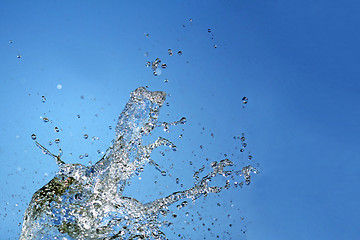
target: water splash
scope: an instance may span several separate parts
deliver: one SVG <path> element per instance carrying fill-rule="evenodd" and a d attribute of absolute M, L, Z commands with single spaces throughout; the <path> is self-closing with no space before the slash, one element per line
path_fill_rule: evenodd
<path fill-rule="evenodd" d="M 148 203 L 142 203 L 134 198 L 123 196 L 124 189 L 132 177 L 141 173 L 147 163 L 158 166 L 150 157 L 152 151 L 156 148 L 162 146 L 167 146 L 176 151 L 176 146 L 168 140 L 160 137 L 153 143 L 146 145 L 142 145 L 142 137 L 148 134 L 156 127 L 181 124 L 185 123 L 185 118 L 170 124 L 157 124 L 159 111 L 166 98 L 166 93 L 159 91 L 152 92 L 140 87 L 131 93 L 131 97 L 119 117 L 112 146 L 106 152 L 98 162 L 91 166 L 85 166 L 81 164 L 67 164 L 61 160 L 61 154 L 56 156 L 36 141 L 36 145 L 46 154 L 54 158 L 60 169 L 52 180 L 34 194 L 24 216 L 24 220 L 20 239 L 128 239 L 168 239 L 160 228 L 162 224 L 159 218 L 160 213 L 165 212 L 169 206 L 185 198 L 193 200 L 211 193 L 219 193 L 222 189 L 231 187 L 229 179 L 224 186 L 208 186 L 211 179 L 219 175 L 228 178 L 234 175 L 243 175 L 248 185 L 250 181 L 250 173 L 257 170 L 250 166 L 237 171 L 226 169 L 234 165 L 228 158 L 211 164 L 212 171 L 200 179 L 199 174 L 204 171 L 205 165 L 194 174 L 195 183 L 192 188 L 182 191 L 175 192 L 166 197 L 160 198 Z M 187 206 L 187 201 L 182 201 L 179 208 Z"/>

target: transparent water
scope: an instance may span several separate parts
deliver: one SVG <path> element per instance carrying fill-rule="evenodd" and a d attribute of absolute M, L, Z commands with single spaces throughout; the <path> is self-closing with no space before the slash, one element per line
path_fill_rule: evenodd
<path fill-rule="evenodd" d="M 170 125 L 186 124 L 186 117 L 172 123 L 157 123 L 161 108 L 166 98 L 166 93 L 159 91 L 152 92 L 143 87 L 139 87 L 131 93 L 130 99 L 119 116 L 112 145 L 98 162 L 90 166 L 85 166 L 81 164 L 67 164 L 61 160 L 61 153 L 54 155 L 38 142 L 35 143 L 42 151 L 55 159 L 60 169 L 52 180 L 34 194 L 25 214 L 20 239 L 141 239 L 168 239 L 162 229 L 170 225 L 168 220 L 161 220 L 159 216 L 166 216 L 170 205 L 179 202 L 178 209 L 186 207 L 189 201 L 194 201 L 199 197 L 214 193 L 219 193 L 223 190 L 251 183 L 251 173 L 257 170 L 251 166 L 245 166 L 240 169 L 234 168 L 232 160 L 227 159 L 211 162 L 211 172 L 204 173 L 205 165 L 194 173 L 195 185 L 187 190 L 179 191 L 175 189 L 172 194 L 146 203 L 141 202 L 131 197 L 124 196 L 123 193 L 131 178 L 138 176 L 143 172 L 146 164 L 158 165 L 151 159 L 152 150 L 161 146 L 166 146 L 176 152 L 177 148 L 170 140 L 160 137 L 152 144 L 143 144 L 143 137 L 150 134 L 156 127 L 162 127 L 166 132 Z M 217 177 L 226 178 L 225 185 L 214 185 L 210 182 Z M 235 182 L 235 176 L 243 176 L 243 182 Z M 35 140 L 36 136 L 31 136 Z"/>

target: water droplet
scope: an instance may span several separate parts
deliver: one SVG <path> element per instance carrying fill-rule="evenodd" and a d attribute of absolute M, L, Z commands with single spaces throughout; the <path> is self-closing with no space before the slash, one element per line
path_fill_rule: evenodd
<path fill-rule="evenodd" d="M 80 118 L 80 115 L 77 115 L 77 118 Z"/>
<path fill-rule="evenodd" d="M 112 130 L 112 126 L 109 126 L 109 129 Z"/>
<path fill-rule="evenodd" d="M 99 150 L 97 150 L 97 153 L 100 154 L 102 152 Z"/>
<path fill-rule="evenodd" d="M 54 128 L 55 132 L 59 132 L 59 128 L 57 127 Z"/>
<path fill-rule="evenodd" d="M 44 104 L 46 100 L 45 96 L 42 96 L 42 101 Z"/>
<path fill-rule="evenodd" d="M 181 124 L 185 124 L 187 121 L 188 120 L 184 117 L 180 119 L 179 122 Z"/>
<path fill-rule="evenodd" d="M 181 134 L 180 133 L 179 138 L 182 138 L 183 136 L 183 134 Z"/>
<path fill-rule="evenodd" d="M 248 158 L 248 160 L 252 160 L 252 155 L 249 155 Z"/>
<path fill-rule="evenodd" d="M 208 33 L 211 33 L 211 29 L 208 29 Z"/>
<path fill-rule="evenodd" d="M 164 82 L 167 83 L 168 83 L 168 79 L 165 79 Z"/>
<path fill-rule="evenodd" d="M 49 122 L 49 119 L 45 117 L 43 119 L 44 122 Z"/>
<path fill-rule="evenodd" d="M 215 43 L 214 48 L 217 48 L 217 45 Z"/>
<path fill-rule="evenodd" d="M 248 102 L 248 98 L 247 97 L 243 97 L 242 100 L 243 104 L 247 104 Z"/>
<path fill-rule="evenodd" d="M 84 156 L 87 157 L 89 156 L 88 153 L 85 153 Z"/>
<path fill-rule="evenodd" d="M 176 178 L 176 182 L 178 185 L 179 182 L 179 178 Z"/>
<path fill-rule="evenodd" d="M 181 56 L 182 55 L 182 51 L 178 51 L 178 55 Z"/>
<path fill-rule="evenodd" d="M 241 150 L 240 148 L 240 152 L 244 152 L 244 151 L 243 147 Z"/>
<path fill-rule="evenodd" d="M 19 54 L 17 56 L 17 58 L 21 59 L 19 58 L 23 57 Z"/>
<path fill-rule="evenodd" d="M 146 67 L 150 67 L 151 64 L 149 60 L 148 62 L 147 60 Z"/>
<path fill-rule="evenodd" d="M 83 155 L 79 155 L 79 159 L 83 159 L 84 156 Z"/>
<path fill-rule="evenodd" d="M 193 19 L 190 18 L 189 21 L 191 24 L 193 21 Z"/>
<path fill-rule="evenodd" d="M 161 75 L 162 72 L 161 69 L 156 69 L 153 73 L 154 76 L 158 76 Z"/>
<path fill-rule="evenodd" d="M 245 137 L 243 135 L 241 138 L 241 141 L 245 141 Z"/>
<path fill-rule="evenodd" d="M 88 137 L 88 135 L 86 134 L 84 134 L 84 138 L 87 139 Z"/>
<path fill-rule="evenodd" d="M 167 66 L 164 62 L 161 66 L 162 68 L 166 68 Z"/>
<path fill-rule="evenodd" d="M 149 37 L 149 33 L 144 33 L 144 35 L 148 38 Z"/>
<path fill-rule="evenodd" d="M 32 140 L 36 140 L 36 134 L 32 134 L 31 136 Z"/>
<path fill-rule="evenodd" d="M 61 90 L 62 89 L 62 85 L 60 84 L 58 84 L 57 87 L 57 89 Z"/>
<path fill-rule="evenodd" d="M 50 147 L 52 144 L 52 142 L 50 140 L 49 143 Z"/>
<path fill-rule="evenodd" d="M 171 57 L 173 54 L 173 53 L 171 49 L 168 49 L 168 53 Z"/>
<path fill-rule="evenodd" d="M 53 141 L 57 144 L 60 142 L 60 138 L 59 140 L 58 138 Z"/>
<path fill-rule="evenodd" d="M 14 42 L 11 40 L 9 40 L 9 44 L 12 44 Z"/>
<path fill-rule="evenodd" d="M 247 143 L 243 142 L 245 143 L 242 143 L 243 148 L 247 147 Z"/>

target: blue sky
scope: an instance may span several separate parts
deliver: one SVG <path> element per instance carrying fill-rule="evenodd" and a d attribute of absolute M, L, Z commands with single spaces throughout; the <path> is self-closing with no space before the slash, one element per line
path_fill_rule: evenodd
<path fill-rule="evenodd" d="M 0 233 L 8 239 L 17 239 L 23 214 L 33 193 L 51 179 L 57 165 L 40 153 L 29 136 L 36 132 L 39 141 L 45 143 L 59 137 L 67 162 L 79 162 L 78 155 L 88 152 L 90 161 L 98 160 L 97 149 L 105 150 L 114 134 L 109 128 L 122 110 L 132 90 L 140 86 L 148 85 L 150 90 L 162 90 L 167 92 L 169 105 L 162 110 L 161 121 L 175 121 L 186 115 L 188 122 L 166 136 L 174 139 L 180 150 L 164 158 L 154 155 L 165 168 L 169 168 L 171 160 L 190 185 L 194 169 L 207 163 L 204 158 L 219 160 L 227 153 L 240 163 L 259 164 L 260 174 L 254 176 L 252 184 L 244 189 L 230 189 L 199 203 L 180 213 L 174 232 L 182 231 L 187 238 L 196 239 L 200 235 L 212 240 L 216 231 L 223 239 L 244 237 L 236 226 L 246 225 L 246 239 L 359 239 L 357 228 L 359 221 L 359 127 L 360 115 L 358 108 L 360 90 L 358 61 L 359 51 L 359 3 L 355 1 L 253 1 L 139 1 L 132 3 L 89 1 L 34 2 L 16 1 L 3 3 L 0 12 L 0 73 L 0 107 L 2 114 L 0 121 L 0 158 L 3 164 L 0 173 L 4 183 L 0 186 L 1 222 Z M 198 219 L 194 225 L 198 227 L 197 232 L 188 227 L 181 231 L 185 211 L 193 213 L 201 210 L 207 227 L 215 216 L 221 223 L 232 222 L 234 227 L 216 223 L 210 234 Z M 156 78 L 145 64 L 159 57 L 168 67 Z M 148 186 L 138 181 L 128 193 L 144 199 L 155 197 L 144 192 Z M 245 132 L 248 146 L 245 155 L 234 148 L 240 144 L 231 138 Z M 82 137 L 84 133 L 100 137 L 98 141 L 87 141 Z M 41 121 L 40 116 L 48 116 L 54 123 L 48 124 Z M 159 183 L 154 189 L 164 191 L 166 183 Z M 157 172 L 150 169 L 144 176 L 154 177 Z M 244 109 L 241 100 L 245 95 L 249 100 Z M 249 150 L 254 157 L 250 162 L 245 158 Z M 63 129 L 58 134 L 53 131 L 54 125 Z M 166 54 L 169 48 L 175 51 L 173 57 Z M 169 191 L 176 191 L 177 185 L 169 185 Z M 41 102 L 41 95 L 47 96 L 46 103 Z M 57 84 L 63 85 L 61 91 L 56 88 Z M 51 150 L 56 152 L 57 148 L 53 143 Z M 233 215 L 231 221 L 225 212 Z M 236 207 L 235 211 L 231 206 L 230 200 Z M 177 138 L 183 132 L 184 139 Z M 180 57 L 176 51 L 184 52 Z M 219 201 L 224 205 L 217 207 Z"/>

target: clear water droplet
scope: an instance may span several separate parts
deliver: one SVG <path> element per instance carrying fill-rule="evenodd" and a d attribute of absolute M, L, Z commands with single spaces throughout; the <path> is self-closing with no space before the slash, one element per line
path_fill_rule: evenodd
<path fill-rule="evenodd" d="M 211 33 L 211 29 L 208 29 L 208 33 Z"/>
<path fill-rule="evenodd" d="M 61 90 L 62 89 L 62 85 L 60 84 L 58 84 L 57 87 L 58 90 Z"/>
<path fill-rule="evenodd" d="M 59 128 L 57 127 L 54 128 L 55 132 L 59 132 Z"/>
<path fill-rule="evenodd" d="M 146 67 L 150 67 L 151 64 L 149 60 L 148 62 L 147 60 Z"/>
<path fill-rule="evenodd" d="M 179 122 L 181 124 L 185 124 L 187 121 L 188 120 L 184 117 L 180 119 Z"/>
<path fill-rule="evenodd" d="M 45 122 L 49 122 L 49 119 L 46 117 L 44 117 L 43 120 Z"/>
<path fill-rule="evenodd" d="M 19 53 L 17 56 L 18 60 L 19 59 L 22 57 Z"/>
<path fill-rule="evenodd" d="M 36 140 L 36 134 L 32 134 L 31 136 L 32 140 Z"/>
<path fill-rule="evenodd" d="M 178 55 L 181 56 L 182 55 L 182 51 L 178 51 Z"/>
<path fill-rule="evenodd" d="M 60 142 L 60 138 L 59 140 L 58 138 L 53 141 L 57 144 Z"/>
<path fill-rule="evenodd" d="M 161 175 L 164 176 L 166 176 L 166 172 L 165 171 L 161 171 Z"/>
<path fill-rule="evenodd" d="M 80 118 L 80 115 L 77 115 L 77 118 Z"/>
<path fill-rule="evenodd" d="M 88 139 L 88 135 L 86 134 L 84 134 L 84 138 L 87 139 Z"/>
<path fill-rule="evenodd" d="M 165 83 L 169 83 L 167 82 L 170 80 L 166 79 L 164 81 Z"/>
<path fill-rule="evenodd" d="M 249 155 L 248 158 L 248 160 L 252 160 L 252 155 Z"/>
<path fill-rule="evenodd" d="M 218 45 L 214 44 L 214 48 L 217 48 L 217 46 Z"/>
<path fill-rule="evenodd" d="M 173 54 L 173 53 L 171 49 L 168 49 L 168 53 L 171 57 Z"/>
<path fill-rule="evenodd" d="M 42 102 L 45 103 L 46 99 L 46 97 L 44 96 L 42 96 Z"/>
<path fill-rule="evenodd" d="M 162 68 L 166 68 L 167 66 L 164 62 L 161 66 Z"/>
<path fill-rule="evenodd" d="M 247 104 L 248 102 L 248 98 L 247 97 L 243 97 L 242 100 L 243 104 Z"/>
<path fill-rule="evenodd" d="M 87 157 L 89 156 L 88 153 L 85 153 L 84 156 Z"/>
<path fill-rule="evenodd" d="M 79 159 L 83 159 L 85 157 L 83 155 L 79 155 Z"/>

